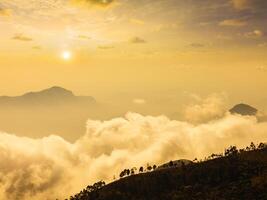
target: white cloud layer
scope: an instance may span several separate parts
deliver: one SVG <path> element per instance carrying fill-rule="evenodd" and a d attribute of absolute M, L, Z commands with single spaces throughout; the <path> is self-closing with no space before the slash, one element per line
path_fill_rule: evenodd
<path fill-rule="evenodd" d="M 207 122 L 214 119 L 219 118 L 223 116 L 227 110 L 226 105 L 227 99 L 225 94 L 212 94 L 204 98 L 202 98 L 196 95 L 191 96 L 195 99 L 195 100 L 194 104 L 191 104 L 186 107 L 184 111 L 185 119 L 190 122 L 195 123 L 200 123 Z"/>
<path fill-rule="evenodd" d="M 145 99 L 137 98 L 138 99 L 133 99 L 133 103 L 136 104 L 146 104 L 146 100 Z"/>
<path fill-rule="evenodd" d="M 112 180 L 113 175 L 118 175 L 121 169 L 128 167 L 146 165 L 147 163 L 158 164 L 166 162 L 170 160 L 184 158 L 192 159 L 196 157 L 201 158 L 212 153 L 221 152 L 229 145 L 237 145 L 240 147 L 247 145 L 252 141 L 257 142 L 265 142 L 267 139 L 267 123 L 263 122 L 259 123 L 255 117 L 244 117 L 236 115 L 231 115 L 227 113 L 222 117 L 211 122 L 194 125 L 188 122 L 183 122 L 170 119 L 164 116 L 153 117 L 151 116 L 145 116 L 135 113 L 128 113 L 125 117 L 117 118 L 106 121 L 87 120 L 87 133 L 74 143 L 70 143 L 57 136 L 51 136 L 39 139 L 32 139 L 24 137 L 19 137 L 5 133 L 0 133 L 0 199 L 55 199 L 57 198 L 62 199 L 78 191 L 87 185 L 101 179 L 108 181 Z"/>

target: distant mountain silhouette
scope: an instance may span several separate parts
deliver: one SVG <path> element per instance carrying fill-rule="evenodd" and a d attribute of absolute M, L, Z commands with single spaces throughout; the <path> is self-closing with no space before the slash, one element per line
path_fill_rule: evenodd
<path fill-rule="evenodd" d="M 15 96 L 11 97 L 7 96 L 0 96 L 0 108 L 1 112 L 0 119 L 0 131 L 14 133 L 19 136 L 24 136 L 36 138 L 44 137 L 52 134 L 56 134 L 70 141 L 74 141 L 85 133 L 85 124 L 88 118 L 97 118 L 97 112 L 107 112 L 106 110 L 102 111 L 99 105 L 93 97 L 89 96 L 76 96 L 72 91 L 56 86 L 50 88 L 39 91 L 29 92 L 19 96 Z"/>
<path fill-rule="evenodd" d="M 53 87 L 36 92 L 30 92 L 23 95 L 23 97 L 27 97 L 31 98 L 38 97 L 74 97 L 74 93 L 73 95 L 72 91 L 62 88 L 63 87 L 61 87 L 55 86 Z"/>
<path fill-rule="evenodd" d="M 95 103 L 95 99 L 93 97 L 89 96 L 75 96 L 72 91 L 63 88 L 61 87 L 55 86 L 50 88 L 35 92 L 30 92 L 26 93 L 21 96 L 16 96 L 12 97 L 6 96 L 0 96 L 0 106 L 3 105 L 16 105 L 21 104 L 26 105 L 28 104 L 32 106 L 33 105 L 47 105 L 71 103 L 83 103 L 81 102 L 88 103 Z"/>
<path fill-rule="evenodd" d="M 258 110 L 255 108 L 247 104 L 240 103 L 242 104 L 238 104 L 234 106 L 234 107 L 229 110 L 230 112 L 230 113 L 234 114 L 247 115 L 252 116 L 257 114 Z"/>

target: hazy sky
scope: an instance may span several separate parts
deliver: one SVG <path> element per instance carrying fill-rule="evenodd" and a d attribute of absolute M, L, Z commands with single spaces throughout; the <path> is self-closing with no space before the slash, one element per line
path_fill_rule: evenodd
<path fill-rule="evenodd" d="M 156 95 L 168 97 L 186 92 L 200 94 L 205 94 L 225 92 L 236 101 L 247 101 L 257 104 L 267 101 L 264 95 L 266 89 L 267 81 L 266 77 L 267 73 L 267 2 L 262 0 L 127 0 L 26 0 L 0 0 L 0 76 L 0 94 L 15 95 L 31 90 L 36 90 L 55 85 L 59 85 L 70 89 L 79 94 L 95 96 L 97 99 L 115 101 L 115 97 L 119 99 L 154 99 Z"/>
<path fill-rule="evenodd" d="M 34 107 L 29 103 L 24 107 L 3 105 L 0 118 L 0 195 L 0 199 L 63 199 L 97 180 L 110 181 L 121 169 L 155 163 L 159 165 L 170 160 L 202 158 L 211 154 L 222 152 L 229 144 L 244 147 L 252 141 L 256 143 L 267 141 L 267 123 L 264 119 L 262 111 L 267 110 L 267 0 L 0 0 L 0 95 L 19 95 L 31 91 L 36 91 L 56 85 L 69 89 L 77 95 L 89 95 L 95 97 L 98 104 L 94 104 L 90 107 L 64 107 L 64 101 L 55 107 L 47 106 Z M 242 102 L 247 103 L 261 110 L 257 117 L 233 115 L 226 111 L 233 105 Z"/>

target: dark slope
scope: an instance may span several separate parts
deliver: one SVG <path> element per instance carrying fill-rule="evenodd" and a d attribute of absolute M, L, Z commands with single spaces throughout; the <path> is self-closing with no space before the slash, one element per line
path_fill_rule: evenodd
<path fill-rule="evenodd" d="M 227 153 L 227 157 L 221 157 L 206 161 L 175 168 L 169 168 L 161 170 L 156 170 L 152 172 L 134 175 L 121 179 L 98 189 L 95 189 L 89 193 L 85 190 L 70 199 L 81 200 L 154 200 L 207 200 L 211 199 L 222 200 L 226 200 L 230 199 L 235 200 L 262 200 L 267 199 L 267 150 L 265 147 L 257 150 L 242 151 L 238 152 L 234 149 Z"/>

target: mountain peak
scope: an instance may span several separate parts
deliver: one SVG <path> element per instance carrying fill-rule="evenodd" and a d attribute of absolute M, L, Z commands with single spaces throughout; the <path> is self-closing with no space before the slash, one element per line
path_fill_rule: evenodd
<path fill-rule="evenodd" d="M 58 90 L 61 91 L 59 90 L 64 91 L 68 91 L 68 90 L 62 87 L 58 86 L 54 86 L 47 89 L 48 90 Z"/>
<path fill-rule="evenodd" d="M 235 105 L 232 109 L 228 110 L 231 111 L 229 112 L 233 114 L 248 115 L 252 116 L 257 114 L 258 110 L 255 108 L 247 104 L 242 103 Z"/>
<path fill-rule="evenodd" d="M 24 97 L 39 96 L 50 96 L 48 97 L 54 96 L 63 97 L 61 96 L 66 97 L 72 97 L 74 96 L 73 92 L 64 88 L 57 86 L 53 86 L 53 87 L 39 91 L 35 92 L 30 92 L 23 95 Z"/>
<path fill-rule="evenodd" d="M 96 102 L 94 98 L 90 96 L 77 96 L 73 94 L 73 92 L 62 87 L 56 86 L 54 86 L 49 88 L 38 91 L 28 92 L 24 94 L 21 96 L 15 96 L 11 97 L 7 96 L 0 96 L 0 106 L 3 105 L 47 105 L 60 104 L 73 103 L 78 105 L 81 104 L 85 104 L 85 105 L 94 103 Z"/>

